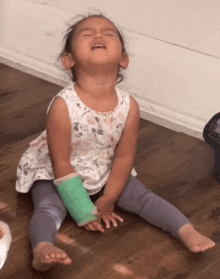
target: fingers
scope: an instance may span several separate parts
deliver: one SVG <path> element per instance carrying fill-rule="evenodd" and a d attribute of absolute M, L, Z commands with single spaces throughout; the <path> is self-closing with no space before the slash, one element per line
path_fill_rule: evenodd
<path fill-rule="evenodd" d="M 113 212 L 114 213 L 110 213 L 102 214 L 101 217 L 102 220 L 105 224 L 106 228 L 110 228 L 111 224 L 115 227 L 117 227 L 118 226 L 117 221 L 123 222 L 124 221 L 120 216 Z M 87 231 L 98 231 L 103 233 L 104 231 L 104 229 L 99 221 L 94 221 L 84 226 Z"/>
<path fill-rule="evenodd" d="M 116 227 L 117 227 L 117 220 L 121 222 L 123 222 L 123 219 L 118 215 L 114 213 L 110 213 L 108 214 L 103 214 L 101 217 L 102 221 L 105 223 L 106 227 L 106 228 L 110 228 L 111 222 L 113 226 Z"/>
<path fill-rule="evenodd" d="M 112 213 L 114 218 L 120 221 L 121 222 L 125 221 L 122 219 L 124 218 L 122 218 L 118 215 L 114 213 Z"/>
<path fill-rule="evenodd" d="M 99 231 L 103 233 L 104 231 L 103 227 L 102 226 L 98 221 L 93 221 L 95 222 L 92 222 L 86 225 L 85 228 L 86 230 L 91 231 Z"/>
<path fill-rule="evenodd" d="M 102 220 L 105 224 L 106 228 L 110 228 L 110 219 L 111 217 L 106 215 L 102 215 L 101 220 L 102 218 Z M 117 226 L 117 222 L 116 221 L 116 225 L 113 219 L 112 223 L 113 221 L 113 226 L 116 227 Z"/>

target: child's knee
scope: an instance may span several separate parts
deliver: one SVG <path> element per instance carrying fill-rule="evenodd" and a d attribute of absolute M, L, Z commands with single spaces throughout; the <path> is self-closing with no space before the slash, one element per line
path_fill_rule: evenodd
<path fill-rule="evenodd" d="M 48 218 L 48 216 L 53 219 L 55 219 L 56 224 L 57 228 L 58 226 L 59 228 L 62 222 L 65 218 L 67 214 L 65 207 L 58 207 L 57 205 L 51 204 L 41 204 L 43 205 L 39 205 L 37 209 L 36 207 L 34 211 L 35 217 L 36 215 L 41 216 L 42 219 L 44 216 Z"/>
<path fill-rule="evenodd" d="M 151 205 L 157 202 L 157 199 L 155 194 L 151 191 L 146 189 L 147 190 L 142 191 L 138 198 L 137 197 L 136 206 L 136 210 L 138 215 L 140 215 L 145 211 L 150 209 L 148 208 L 152 206 Z"/>

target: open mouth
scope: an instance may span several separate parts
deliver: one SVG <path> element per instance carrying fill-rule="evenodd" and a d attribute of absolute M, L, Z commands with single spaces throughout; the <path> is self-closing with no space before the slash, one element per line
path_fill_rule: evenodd
<path fill-rule="evenodd" d="M 97 49 L 106 49 L 106 48 L 103 44 L 97 43 L 98 44 L 94 44 L 92 48 L 92 50 Z"/>

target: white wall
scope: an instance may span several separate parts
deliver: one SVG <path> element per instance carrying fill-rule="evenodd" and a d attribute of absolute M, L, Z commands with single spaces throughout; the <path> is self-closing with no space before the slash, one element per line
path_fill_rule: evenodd
<path fill-rule="evenodd" d="M 128 91 L 138 100 L 142 113 L 142 117 L 175 130 L 184 132 L 202 139 L 202 131 L 205 124 L 213 114 L 219 111 L 220 97 L 220 12 L 220 0 L 214 0 L 74 0 L 0 0 L 0 61 L 55 83 L 63 85 L 69 80 L 56 59 L 62 48 L 62 38 L 68 25 L 76 14 L 85 14 L 99 10 L 112 20 L 117 25 L 124 35 L 128 52 L 130 56 L 130 66 L 125 75 L 125 80 L 119 86 Z"/>

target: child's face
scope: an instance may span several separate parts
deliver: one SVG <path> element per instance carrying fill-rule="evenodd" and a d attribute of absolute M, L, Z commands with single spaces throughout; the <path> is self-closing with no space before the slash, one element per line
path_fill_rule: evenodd
<path fill-rule="evenodd" d="M 75 64 L 78 65 L 83 64 L 88 65 L 88 63 L 92 63 L 94 65 L 100 64 L 105 65 L 110 65 L 121 66 L 123 69 L 122 61 L 124 60 L 125 54 L 122 49 L 122 44 L 119 37 L 118 30 L 112 22 L 107 19 L 99 17 L 92 17 L 85 20 L 76 28 L 72 44 L 72 56 Z"/>

